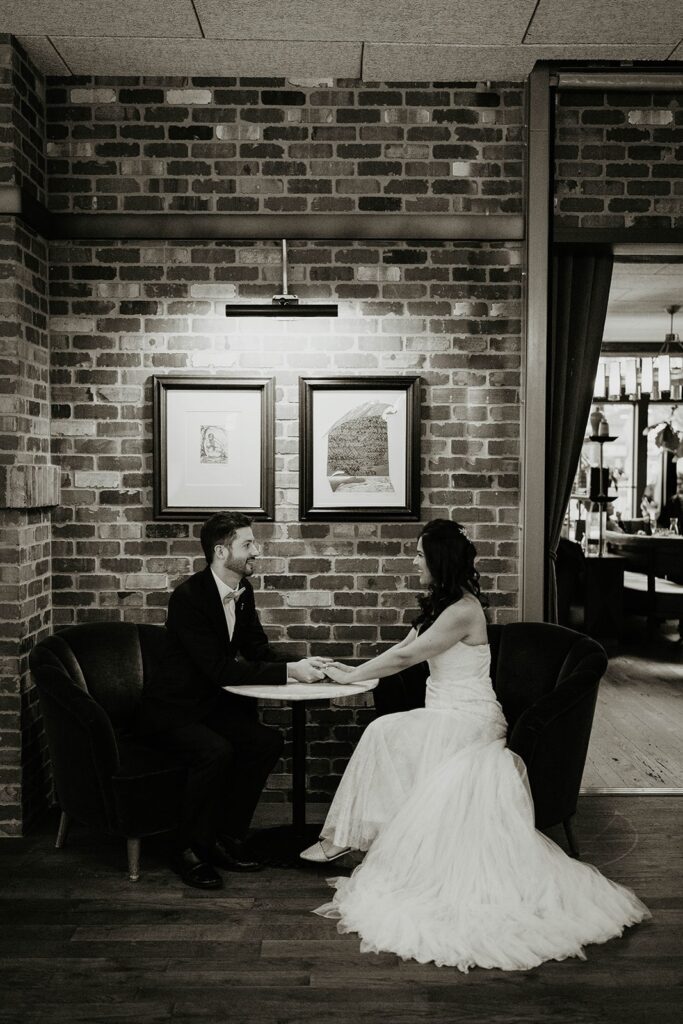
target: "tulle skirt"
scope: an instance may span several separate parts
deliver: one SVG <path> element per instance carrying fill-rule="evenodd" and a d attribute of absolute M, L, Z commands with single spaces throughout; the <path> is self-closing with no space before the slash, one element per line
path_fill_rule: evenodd
<path fill-rule="evenodd" d="M 534 967 L 546 960 L 585 956 L 583 946 L 620 936 L 624 928 L 649 918 L 649 911 L 632 891 L 605 878 L 594 866 L 573 860 L 534 827 L 534 812 L 523 762 L 505 746 L 505 720 L 494 708 L 473 708 L 454 712 L 423 709 L 378 718 L 364 733 L 333 802 L 322 834 L 335 843 L 370 850 L 350 877 L 329 879 L 336 892 L 332 900 L 314 912 L 337 920 L 339 931 L 359 933 L 362 951 L 393 952 L 404 958 L 467 970 L 474 966 L 517 971 Z"/>

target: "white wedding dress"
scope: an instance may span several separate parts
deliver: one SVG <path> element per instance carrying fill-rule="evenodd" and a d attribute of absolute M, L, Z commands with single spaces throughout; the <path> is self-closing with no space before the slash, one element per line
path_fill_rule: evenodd
<path fill-rule="evenodd" d="M 593 866 L 573 860 L 534 827 L 534 813 L 523 761 L 505 746 L 506 722 L 490 681 L 489 645 L 469 645 L 461 641 L 431 661 L 424 708 L 379 717 L 367 727 L 349 763 L 329 811 L 322 835 L 336 845 L 370 851 L 351 876 L 328 880 L 336 890 L 333 900 L 314 912 L 338 920 L 339 931 L 360 933 L 362 951 L 390 951 L 407 958 L 468 970 L 472 966 L 518 970 L 532 968 L 547 960 L 584 956 L 582 946 L 618 937 L 625 927 L 650 917 L 648 909 L 630 890 L 608 880 Z"/>

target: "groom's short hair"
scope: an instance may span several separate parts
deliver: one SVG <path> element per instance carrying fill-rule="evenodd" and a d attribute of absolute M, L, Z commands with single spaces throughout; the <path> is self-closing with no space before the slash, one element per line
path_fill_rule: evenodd
<path fill-rule="evenodd" d="M 253 521 L 250 517 L 240 511 L 222 511 L 214 514 L 203 524 L 200 534 L 200 541 L 208 564 L 212 564 L 214 548 L 219 544 L 229 545 L 238 529 L 251 526 Z"/>

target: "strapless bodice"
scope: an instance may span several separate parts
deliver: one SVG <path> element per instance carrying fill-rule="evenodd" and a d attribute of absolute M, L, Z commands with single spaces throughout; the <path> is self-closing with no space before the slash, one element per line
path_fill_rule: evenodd
<path fill-rule="evenodd" d="M 451 709 L 470 702 L 490 702 L 497 703 L 490 676 L 491 649 L 488 644 L 472 645 L 459 641 L 450 648 L 429 660 L 430 675 L 427 681 L 425 706 L 434 709 Z"/>

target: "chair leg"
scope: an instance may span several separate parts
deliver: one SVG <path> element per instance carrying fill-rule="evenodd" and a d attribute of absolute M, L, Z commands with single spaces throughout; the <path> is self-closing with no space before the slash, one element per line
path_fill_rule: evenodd
<path fill-rule="evenodd" d="M 580 853 L 570 818 L 566 818 L 563 822 L 564 829 L 571 856 L 575 859 L 580 859 Z"/>
<path fill-rule="evenodd" d="M 57 835 L 55 841 L 55 849 L 61 849 L 64 847 L 68 832 L 70 823 L 68 815 L 62 811 L 60 818 Z"/>
<path fill-rule="evenodd" d="M 139 880 L 140 874 L 140 856 L 141 840 L 138 838 L 127 838 L 127 850 L 129 877 L 131 882 L 135 882 Z"/>

